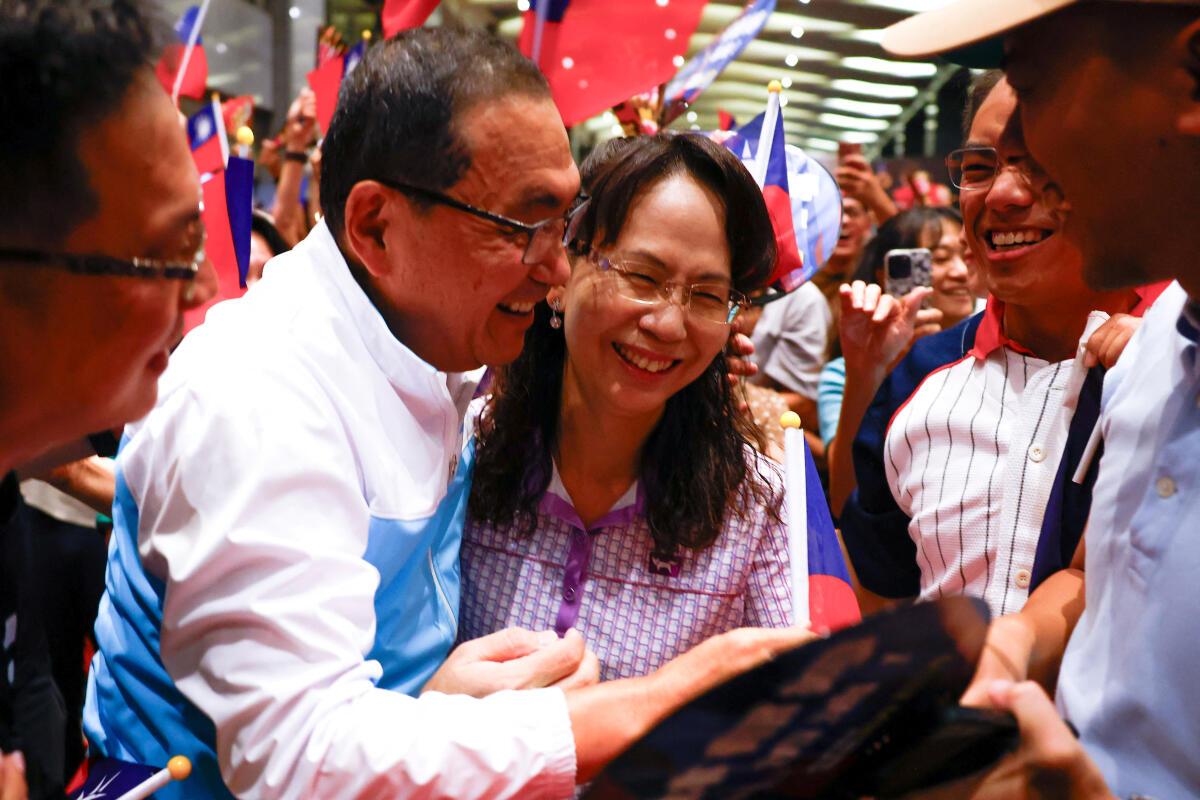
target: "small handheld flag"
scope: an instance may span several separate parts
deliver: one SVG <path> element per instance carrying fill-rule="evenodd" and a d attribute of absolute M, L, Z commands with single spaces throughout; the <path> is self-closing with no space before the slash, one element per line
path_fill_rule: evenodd
<path fill-rule="evenodd" d="M 202 108 L 188 119 L 187 128 L 193 159 L 200 175 L 224 170 L 229 158 L 229 144 L 220 105 L 215 95 L 210 103 Z"/>
<path fill-rule="evenodd" d="M 385 38 L 389 38 L 403 30 L 422 26 L 438 5 L 439 0 L 385 0 L 381 15 L 382 26 Z"/>
<path fill-rule="evenodd" d="M 805 444 L 800 416 L 789 410 L 781 416 L 780 423 L 785 429 L 785 446 L 786 490 L 788 498 L 789 553 L 791 572 L 793 611 L 793 625 L 807 625 L 810 621 L 808 589 L 808 528 L 806 496 L 806 481 Z"/>
<path fill-rule="evenodd" d="M 781 83 L 772 80 L 768 88 L 768 105 L 760 133 L 755 164 L 754 176 L 761 187 L 775 233 L 778 252 L 778 260 L 770 281 L 788 283 L 794 274 L 804 275 L 804 265 L 796 240 L 788 182 L 785 134 L 780 106 Z"/>
<path fill-rule="evenodd" d="M 835 630 L 860 622 L 861 614 L 821 484 L 797 414 L 789 411 L 781 416 L 780 423 L 785 429 L 785 495 L 792 591 L 794 624 Z"/>
<path fill-rule="evenodd" d="M 110 758 L 94 757 L 85 762 L 79 774 L 68 789 L 68 800 L 143 800 L 172 781 L 181 781 L 187 779 L 191 772 L 191 761 L 184 756 L 178 755 L 171 758 L 165 768 L 158 770 L 144 764 L 127 762 Z"/>
<path fill-rule="evenodd" d="M 191 6 L 184 13 L 175 26 L 177 41 L 167 46 L 156 68 L 156 75 L 159 81 L 171 95 L 173 103 L 181 96 L 198 99 L 203 97 L 208 79 L 208 64 L 200 32 L 211 0 L 205 0 L 198 6 Z"/>
<path fill-rule="evenodd" d="M 776 0 L 753 0 L 734 21 L 727 26 L 718 36 L 699 53 L 692 57 L 671 80 L 665 89 L 663 125 L 668 123 L 686 109 L 759 34 L 776 8 Z"/>

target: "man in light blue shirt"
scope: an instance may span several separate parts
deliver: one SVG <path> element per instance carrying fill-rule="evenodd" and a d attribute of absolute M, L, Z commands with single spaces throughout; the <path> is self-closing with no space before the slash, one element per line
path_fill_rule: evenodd
<path fill-rule="evenodd" d="M 1021 786 L 991 781 L 992 796 L 1011 797 L 1053 782 L 1055 796 L 1078 798 L 1129 796 L 1168 798 L 1200 796 L 1200 705 L 1192 674 L 1200 657 L 1194 614 L 1200 587 L 1200 545 L 1195 523 L 1200 502 L 1200 372 L 1196 345 L 1200 335 L 1200 225 L 1200 190 L 1194 178 L 1200 165 L 1200 2 L 1196 0 L 964 0 L 889 28 L 882 44 L 895 54 L 919 58 L 951 50 L 953 59 L 978 67 L 1003 55 L 1008 81 L 1018 93 L 1024 136 L 1031 153 L 1061 187 L 1073 208 L 1066 232 L 1081 245 L 1088 284 L 1104 290 L 1171 278 L 1178 281 L 1159 299 L 1106 382 L 1100 424 L 1106 446 L 1086 537 L 1073 566 L 1049 578 L 1019 613 L 994 622 L 982 668 L 964 703 L 988 703 L 1014 711 L 1022 726 L 1023 746 L 1008 776 Z M 1036 684 L 1011 682 L 1029 676 L 1052 686 L 1057 672 L 1058 708 L 1080 734 L 1077 742 Z"/>

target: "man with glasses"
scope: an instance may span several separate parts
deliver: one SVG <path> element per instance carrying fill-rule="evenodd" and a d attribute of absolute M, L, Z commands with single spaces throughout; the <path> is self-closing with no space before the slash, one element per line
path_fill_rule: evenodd
<path fill-rule="evenodd" d="M 1083 250 L 1085 277 L 1095 287 L 1110 288 L 1175 278 L 1151 310 L 1120 363 L 1106 378 L 1100 422 L 1105 448 L 1086 534 L 1073 570 L 1062 572 L 1034 593 L 1021 613 L 994 621 L 976 683 L 964 701 L 1012 709 L 1022 725 L 1022 761 L 1007 775 L 1027 785 L 1001 786 L 996 796 L 1013 797 L 1033 786 L 1056 786 L 1060 797 L 1200 797 L 1200 713 L 1193 675 L 1200 651 L 1195 633 L 1196 577 L 1200 570 L 1200 539 L 1196 537 L 1200 375 L 1196 365 L 1200 326 L 1200 194 L 1193 178 L 1200 163 L 1200 4 L 1195 0 L 1080 2 L 1076 0 L 963 0 L 889 30 L 883 43 L 899 55 L 924 57 L 949 51 L 954 59 L 974 64 L 1003 62 L 1019 100 L 1022 127 L 1032 153 L 1072 200 L 1067 232 Z M 1059 710 L 1079 737 L 1064 724 L 1042 689 L 1030 682 L 1012 684 L 1028 676 L 1055 690 Z"/>
<path fill-rule="evenodd" d="M 1082 487 L 1071 482 L 1091 432 L 1098 406 L 1101 373 L 1076 355 L 1085 342 L 1099 353 L 1145 306 L 1135 291 L 1097 292 L 1084 285 L 1079 251 L 1061 235 L 1067 211 L 1061 191 L 1028 155 L 1017 123 L 1014 93 L 998 73 L 986 73 L 972 87 L 971 115 L 965 126 L 966 145 L 947 158 L 951 179 L 960 191 L 965 235 L 981 267 L 990 295 L 985 311 L 942 333 L 919 340 L 882 385 L 859 430 L 853 449 L 858 486 L 841 513 L 842 534 L 861 586 L 877 596 L 928 600 L 959 593 L 984 598 L 997 616 L 1021 608 L 1031 590 L 1047 576 L 1068 565 L 1086 516 L 1095 470 Z"/>
<path fill-rule="evenodd" d="M 593 686 L 598 666 L 577 633 L 505 631 L 451 649 L 457 633 L 459 545 L 473 452 L 463 448 L 463 414 L 476 386 L 460 372 L 511 361 L 519 354 L 536 305 L 569 276 L 563 242 L 580 183 L 564 130 L 542 74 L 509 46 L 481 33 L 420 28 L 374 47 L 345 83 L 323 150 L 321 195 L 325 218 L 295 249 L 277 258 L 247 297 L 218 306 L 185 344 L 165 376 L 158 407 L 131 431 L 119 460 L 109 589 L 101 608 L 85 724 L 91 746 L 104 755 L 161 766 L 176 751 L 191 756 L 196 769 L 188 783 L 158 796 L 289 798 L 564 796 L 679 703 L 801 637 L 797 632 L 736 632 L 708 642 L 647 678 Z"/>
<path fill-rule="evenodd" d="M 176 110 L 153 76 L 162 24 L 137 1 L 60 3 L 47 0 L 14 0 L 0 4 L 0 71 L 6 84 L 0 103 L 0 401 L 0 747 L 5 753 L 20 751 L 24 757 L 5 757 L 0 784 L 2 798 L 19 782 L 32 798 L 60 796 L 64 782 L 63 737 L 80 735 L 64 728 L 62 707 L 49 675 L 38 593 L 59 588 L 35 583 L 30 532 L 14 518 L 18 499 L 14 470 L 50 449 L 144 415 L 155 403 L 157 380 L 181 334 L 183 311 L 208 299 L 215 276 L 201 273 L 203 236 L 198 203 L 199 185 Z"/>

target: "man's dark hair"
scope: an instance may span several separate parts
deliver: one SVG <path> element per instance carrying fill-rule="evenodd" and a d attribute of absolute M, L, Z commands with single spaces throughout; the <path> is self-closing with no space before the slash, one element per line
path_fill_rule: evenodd
<path fill-rule="evenodd" d="M 778 521 L 780 498 L 768 488 L 765 462 L 749 449 L 748 442 L 763 446 L 762 434 L 748 414 L 739 413 L 724 354 L 720 352 L 699 377 L 667 400 L 665 411 L 640 452 L 639 475 L 646 498 L 646 518 L 656 554 L 672 558 L 679 548 L 700 550 L 711 545 L 720 534 L 730 513 L 744 517 L 760 507 Z M 583 186 L 592 199 L 572 247 L 576 253 L 615 243 L 637 200 L 662 180 L 684 174 L 711 191 L 724 207 L 724 227 L 730 250 L 732 284 L 745 294 L 765 285 L 776 258 L 775 238 L 766 206 L 754 179 L 731 151 L 699 135 L 664 133 L 614 141 L 596 149 L 580 169 Z M 537 504 L 552 478 L 552 456 L 557 451 L 561 392 L 567 350 L 564 330 L 550 327 L 547 304 L 539 302 L 520 357 L 499 372 L 480 427 L 469 512 L 477 519 L 500 526 L 516 523 L 518 535 L 534 534 Z"/>
<path fill-rule="evenodd" d="M 543 74 L 510 45 L 485 32 L 440 28 L 420 28 L 406 31 L 371 49 L 341 87 L 337 108 L 322 147 L 321 203 L 324 217 L 335 236 L 343 229 L 345 203 L 355 183 L 379 177 L 439 191 L 456 183 L 471 165 L 471 156 L 454 122 L 473 105 L 516 93 L 549 98 L 550 90 Z M 520 147 L 522 130 L 512 130 L 513 147 Z"/>
<path fill-rule="evenodd" d="M 97 200 L 77 151 L 86 129 L 118 110 L 138 70 L 153 65 L 168 29 L 146 1 L 131 0 L 0 0 L 0 73 L 4 83 L 0 96 L 0 238 L 20 243 L 54 246 L 96 211 Z"/>
<path fill-rule="evenodd" d="M 962 124 L 962 134 L 964 142 L 969 139 L 971 126 L 980 108 L 991 93 L 1004 76 L 1004 72 L 999 69 L 990 69 L 976 76 L 972 79 L 967 89 L 967 101 L 964 108 Z"/>

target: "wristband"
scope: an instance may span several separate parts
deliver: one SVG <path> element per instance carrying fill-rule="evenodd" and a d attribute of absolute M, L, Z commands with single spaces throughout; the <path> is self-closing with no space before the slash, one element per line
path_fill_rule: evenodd
<path fill-rule="evenodd" d="M 285 160 L 303 164 L 308 162 L 308 154 L 303 151 L 293 151 L 289 150 L 284 152 L 283 157 Z"/>

